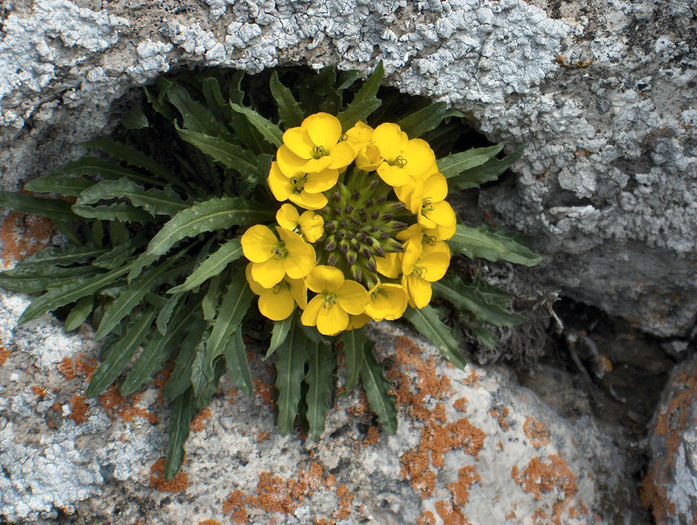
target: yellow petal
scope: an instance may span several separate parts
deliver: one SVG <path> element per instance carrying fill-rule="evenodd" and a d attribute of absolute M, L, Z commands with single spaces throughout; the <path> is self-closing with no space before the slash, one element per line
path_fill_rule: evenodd
<path fill-rule="evenodd" d="M 340 288 L 344 283 L 345 279 L 343 273 L 338 269 L 330 266 L 322 265 L 316 265 L 305 280 L 309 289 L 317 293 L 326 292 L 334 292 Z"/>
<path fill-rule="evenodd" d="M 406 133 L 402 132 L 400 127 L 396 124 L 392 123 L 383 123 L 375 128 L 372 139 L 374 144 L 378 149 L 383 158 L 390 161 L 394 161 L 402 152 L 407 144 L 408 140 Z"/>
<path fill-rule="evenodd" d="M 408 300 L 405 290 L 399 284 L 385 283 L 380 283 L 369 294 L 370 300 L 365 309 L 365 313 L 369 315 L 372 319 L 379 321 L 384 319 L 391 320 L 395 320 L 402 316 L 406 308 Z"/>
<path fill-rule="evenodd" d="M 333 169 L 342 169 L 349 165 L 355 158 L 357 153 L 349 141 L 342 141 L 337 144 L 331 149 L 330 156 L 332 161 L 329 167 Z"/>
<path fill-rule="evenodd" d="M 322 171 L 314 173 L 308 173 L 306 179 L 304 186 L 304 190 L 309 193 L 319 193 L 331 189 L 336 183 L 338 179 L 338 170 L 332 169 L 326 169 Z"/>
<path fill-rule="evenodd" d="M 323 307 L 324 299 L 323 295 L 316 295 L 307 305 L 301 317 L 301 321 L 303 325 L 308 326 L 315 326 L 317 323 L 318 314 Z"/>
<path fill-rule="evenodd" d="M 253 263 L 249 262 L 245 269 L 245 275 L 250 288 L 254 294 L 259 295 L 265 291 L 266 289 L 259 284 L 259 283 L 254 280 L 251 274 L 251 270 Z"/>
<path fill-rule="evenodd" d="M 351 314 L 356 315 L 362 314 L 369 299 L 367 291 L 362 285 L 355 281 L 351 280 L 346 280 L 340 288 L 336 292 L 336 297 L 339 304 L 345 311 Z"/>
<path fill-rule="evenodd" d="M 447 228 L 451 228 L 455 226 L 457 221 L 455 212 L 447 201 L 441 201 L 432 204 L 433 210 L 428 213 L 428 218 L 434 222 L 435 224 L 443 226 Z"/>
<path fill-rule="evenodd" d="M 448 189 L 447 181 L 444 175 L 440 173 L 436 173 L 429 176 L 423 183 L 423 197 L 428 198 L 433 203 L 441 201 L 447 197 Z"/>
<path fill-rule="evenodd" d="M 285 272 L 283 265 L 284 258 L 274 257 L 266 261 L 252 264 L 251 273 L 252 278 L 265 288 L 271 288 L 277 284 L 283 279 Z"/>
<path fill-rule="evenodd" d="M 243 235 L 241 239 L 241 243 L 244 255 L 249 260 L 256 263 L 260 263 L 268 260 L 273 257 L 279 244 L 279 240 L 274 234 L 271 229 L 263 225 L 255 225 L 248 229 Z"/>
<path fill-rule="evenodd" d="M 346 133 L 347 140 L 353 144 L 356 149 L 360 149 L 372 140 L 373 128 L 361 121 L 359 121 L 351 128 Z"/>
<path fill-rule="evenodd" d="M 288 177 L 298 177 L 303 175 L 307 172 L 305 168 L 308 162 L 308 160 L 301 157 L 292 152 L 292 150 L 287 146 L 283 145 L 277 150 L 276 161 L 281 172 Z"/>
<path fill-rule="evenodd" d="M 410 177 L 408 182 L 402 186 L 396 187 L 394 189 L 397 198 L 409 208 L 411 209 L 412 213 L 416 213 L 413 208 L 413 204 L 412 203 L 414 195 L 420 195 L 423 184 L 422 182 Z M 418 202 L 420 206 L 420 196 Z"/>
<path fill-rule="evenodd" d="M 383 257 L 375 257 L 378 272 L 383 275 L 389 278 L 396 278 L 400 275 L 402 268 L 402 253 L 388 253 Z"/>
<path fill-rule="evenodd" d="M 418 224 L 414 224 L 403 230 L 397 233 L 396 238 L 401 241 L 405 241 L 415 236 L 419 235 L 423 233 L 423 227 Z"/>
<path fill-rule="evenodd" d="M 293 279 L 286 277 L 285 279 L 288 283 L 290 287 L 290 292 L 293 298 L 298 305 L 301 309 L 305 309 L 307 306 L 307 287 L 304 279 Z"/>
<path fill-rule="evenodd" d="M 323 235 L 324 229 L 324 219 L 319 215 L 311 211 L 305 211 L 299 218 L 299 223 L 301 231 L 304 237 L 308 242 L 312 243 L 318 240 Z"/>
<path fill-rule="evenodd" d="M 375 171 L 384 160 L 380 154 L 379 150 L 373 144 L 366 144 L 359 152 L 355 159 L 356 165 L 360 170 L 369 171 Z"/>
<path fill-rule="evenodd" d="M 287 130 L 283 135 L 283 142 L 294 154 L 303 159 L 311 159 L 313 156 L 313 149 L 315 145 L 307 130 L 300 127 L 295 127 Z"/>
<path fill-rule="evenodd" d="M 347 328 L 344 330 L 352 330 L 359 329 L 363 327 L 371 321 L 371 317 L 365 314 L 362 314 L 357 316 L 349 316 L 349 322 Z"/>
<path fill-rule="evenodd" d="M 332 156 L 328 155 L 317 159 L 311 159 L 307 161 L 303 168 L 307 173 L 314 173 L 323 171 L 330 168 L 333 162 Z"/>
<path fill-rule="evenodd" d="M 279 225 L 283 228 L 290 230 L 294 230 L 299 224 L 299 214 L 296 208 L 292 205 L 287 203 L 282 205 L 279 209 L 276 214 L 276 220 Z"/>
<path fill-rule="evenodd" d="M 428 245 L 424 245 L 423 249 L 423 253 L 418 264 L 423 270 L 421 274 L 422 278 L 430 282 L 434 282 L 440 280 L 445 274 L 449 266 L 450 258 L 450 250 L 446 243 L 441 241 L 432 246 Z"/>
<path fill-rule="evenodd" d="M 406 170 L 396 165 L 390 165 L 386 162 L 382 162 L 377 168 L 377 172 L 381 179 L 387 184 L 394 187 L 404 186 L 410 182 L 411 178 Z"/>
<path fill-rule="evenodd" d="M 287 200 L 292 193 L 294 188 L 291 180 L 282 173 L 276 162 L 273 162 L 267 180 L 267 182 L 272 193 L 277 200 L 282 201 Z"/>
<path fill-rule="evenodd" d="M 436 160 L 433 152 L 427 142 L 421 139 L 413 139 L 408 141 L 405 149 L 402 155 L 407 161 L 404 167 L 411 176 L 417 176 L 424 175 L 433 165 Z"/>
<path fill-rule="evenodd" d="M 301 193 L 291 193 L 288 198 L 292 202 L 298 206 L 306 209 L 315 210 L 323 208 L 328 202 L 327 198 L 321 193 L 309 193 L 303 190 Z"/>
<path fill-rule="evenodd" d="M 348 324 L 348 314 L 337 304 L 332 305 L 327 303 L 319 310 L 317 318 L 317 329 L 321 334 L 330 336 L 335 335 L 347 328 Z"/>
<path fill-rule="evenodd" d="M 426 233 L 431 236 L 435 237 L 436 240 L 443 241 L 447 240 L 453 237 L 456 231 L 456 226 L 457 224 L 455 220 L 451 225 L 437 225 L 436 230 L 428 230 Z"/>
<path fill-rule="evenodd" d="M 274 321 L 284 320 L 290 316 L 295 308 L 295 302 L 291 294 L 289 285 L 284 281 L 282 281 L 272 288 L 264 291 L 260 296 L 258 303 L 259 311 L 266 317 Z"/>
<path fill-rule="evenodd" d="M 316 254 L 314 248 L 304 240 L 296 233 L 292 231 L 277 227 L 277 231 L 281 239 L 285 244 L 287 255 L 283 260 L 283 265 L 284 271 L 290 278 L 297 279 L 304 278 L 314 268 L 316 260 Z"/>
<path fill-rule="evenodd" d="M 306 131 L 313 144 L 325 148 L 327 151 L 337 143 L 341 137 L 342 129 L 340 121 L 331 114 L 320 112 L 306 117 L 301 125 L 302 129 Z"/>
<path fill-rule="evenodd" d="M 404 276 L 402 282 L 403 286 L 407 292 L 409 300 L 409 305 L 418 309 L 425 307 L 430 301 L 432 294 L 431 284 L 423 279 L 415 275 L 411 275 L 407 276 Z"/>
<path fill-rule="evenodd" d="M 423 247 L 422 238 L 423 240 L 423 233 L 416 235 L 404 243 L 404 247 L 405 249 L 402 261 L 402 267 L 401 269 L 403 274 L 407 275 L 411 274 L 415 266 L 422 255 Z"/>

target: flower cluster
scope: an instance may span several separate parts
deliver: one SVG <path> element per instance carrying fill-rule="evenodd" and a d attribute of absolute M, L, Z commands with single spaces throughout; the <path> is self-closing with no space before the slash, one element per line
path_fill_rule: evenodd
<path fill-rule="evenodd" d="M 431 301 L 431 284 L 444 276 L 450 261 L 450 249 L 445 241 L 455 234 L 456 215 L 446 199 L 448 188 L 446 178 L 438 170 L 435 156 L 426 140 L 410 139 L 395 123 L 382 123 L 374 129 L 361 121 L 344 132 L 338 118 L 326 113 L 317 113 L 307 117 L 300 126 L 286 130 L 268 176 L 269 188 L 278 201 L 291 201 L 281 205 L 276 215 L 277 226 L 254 225 L 245 232 L 241 241 L 244 254 L 249 261 L 246 275 L 251 288 L 259 297 L 259 309 L 263 315 L 275 321 L 287 319 L 298 305 L 303 311 L 300 321 L 326 335 L 335 335 L 343 331 L 361 327 L 371 320 L 393 320 L 402 316 L 407 307 L 422 308 Z M 314 295 L 308 302 L 308 290 Z"/>

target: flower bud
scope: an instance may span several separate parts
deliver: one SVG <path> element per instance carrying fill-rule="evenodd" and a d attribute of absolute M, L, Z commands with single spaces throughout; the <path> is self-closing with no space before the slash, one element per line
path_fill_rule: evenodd
<path fill-rule="evenodd" d="M 348 242 L 344 240 L 345 241 L 341 241 L 338 246 L 339 250 L 345 255 L 347 254 L 349 250 L 349 246 Z"/>
<path fill-rule="evenodd" d="M 349 251 L 346 255 L 346 259 L 349 265 L 355 265 L 355 264 L 357 260 L 357 255 L 354 251 Z"/>
<path fill-rule="evenodd" d="M 352 264 L 350 267 L 350 271 L 354 279 L 359 282 L 362 281 L 363 277 L 363 273 L 361 269 L 358 265 Z"/>
<path fill-rule="evenodd" d="M 325 250 L 330 252 L 333 251 L 336 247 L 336 237 L 332 235 L 332 236 L 328 237 L 325 242 L 324 247 Z"/>

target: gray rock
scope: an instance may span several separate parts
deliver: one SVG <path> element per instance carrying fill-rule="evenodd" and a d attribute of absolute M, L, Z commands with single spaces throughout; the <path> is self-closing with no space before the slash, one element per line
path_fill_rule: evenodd
<path fill-rule="evenodd" d="M 207 64 L 256 71 L 283 63 L 330 64 L 369 71 L 380 57 L 385 63 L 387 82 L 407 92 L 429 95 L 465 111 L 474 125 L 493 141 L 506 141 L 510 150 L 522 146 L 524 155 L 514 167 L 516 182 L 482 193 L 481 204 L 498 215 L 498 222 L 528 234 L 547 261 L 537 274 L 539 285 L 560 287 L 564 293 L 630 319 L 645 330 L 661 336 L 683 336 L 693 323 L 697 312 L 697 284 L 695 280 L 697 212 L 697 116 L 694 89 L 696 67 L 695 1 L 575 2 L 502 0 L 396 1 L 244 1 L 219 0 L 80 2 L 80 7 L 66 0 L 36 0 L 32 5 L 12 0 L 0 15 L 0 179 L 4 188 L 15 189 L 23 181 L 80 154 L 79 142 L 109 131 L 113 119 L 110 111 L 116 98 L 174 67 Z"/>
<path fill-rule="evenodd" d="M 672 525 L 692 525 L 697 514 L 697 358 L 693 358 L 677 366 L 672 373 L 654 417 L 652 432 L 649 441 L 651 460 L 642 488 L 642 498 L 646 506 L 651 508 L 657 523 Z"/>

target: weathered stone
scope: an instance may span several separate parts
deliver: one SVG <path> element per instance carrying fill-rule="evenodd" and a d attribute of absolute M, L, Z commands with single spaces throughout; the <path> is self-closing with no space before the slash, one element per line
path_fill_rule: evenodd
<path fill-rule="evenodd" d="M 37 0 L 31 4 L 12 0 L 0 13 L 0 181 L 5 188 L 17 189 L 19 181 L 41 174 L 79 153 L 78 142 L 108 132 L 112 119 L 109 111 L 117 97 L 173 68 L 206 64 L 256 71 L 283 63 L 330 64 L 367 71 L 382 57 L 389 83 L 411 93 L 430 95 L 465 111 L 473 123 L 493 141 L 506 140 L 510 149 L 523 146 L 523 158 L 515 165 L 516 185 L 502 185 L 482 195 L 482 204 L 498 214 L 500 222 L 527 233 L 548 261 L 538 274 L 539 284 L 560 286 L 566 294 L 632 320 L 642 328 L 658 335 L 684 335 L 694 321 L 697 305 L 694 269 L 697 259 L 697 203 L 697 113 L 694 109 L 696 1 L 669 0 L 566 2 L 535 0 L 537 7 L 519 0 L 390 2 L 361 0 L 291 1 L 168 0 L 163 2 Z"/>
<path fill-rule="evenodd" d="M 692 525 L 697 515 L 697 357 L 676 366 L 672 373 L 656 412 L 652 431 L 649 441 L 651 460 L 642 488 L 642 498 L 646 506 L 651 508 L 657 523 L 669 525 Z"/>

